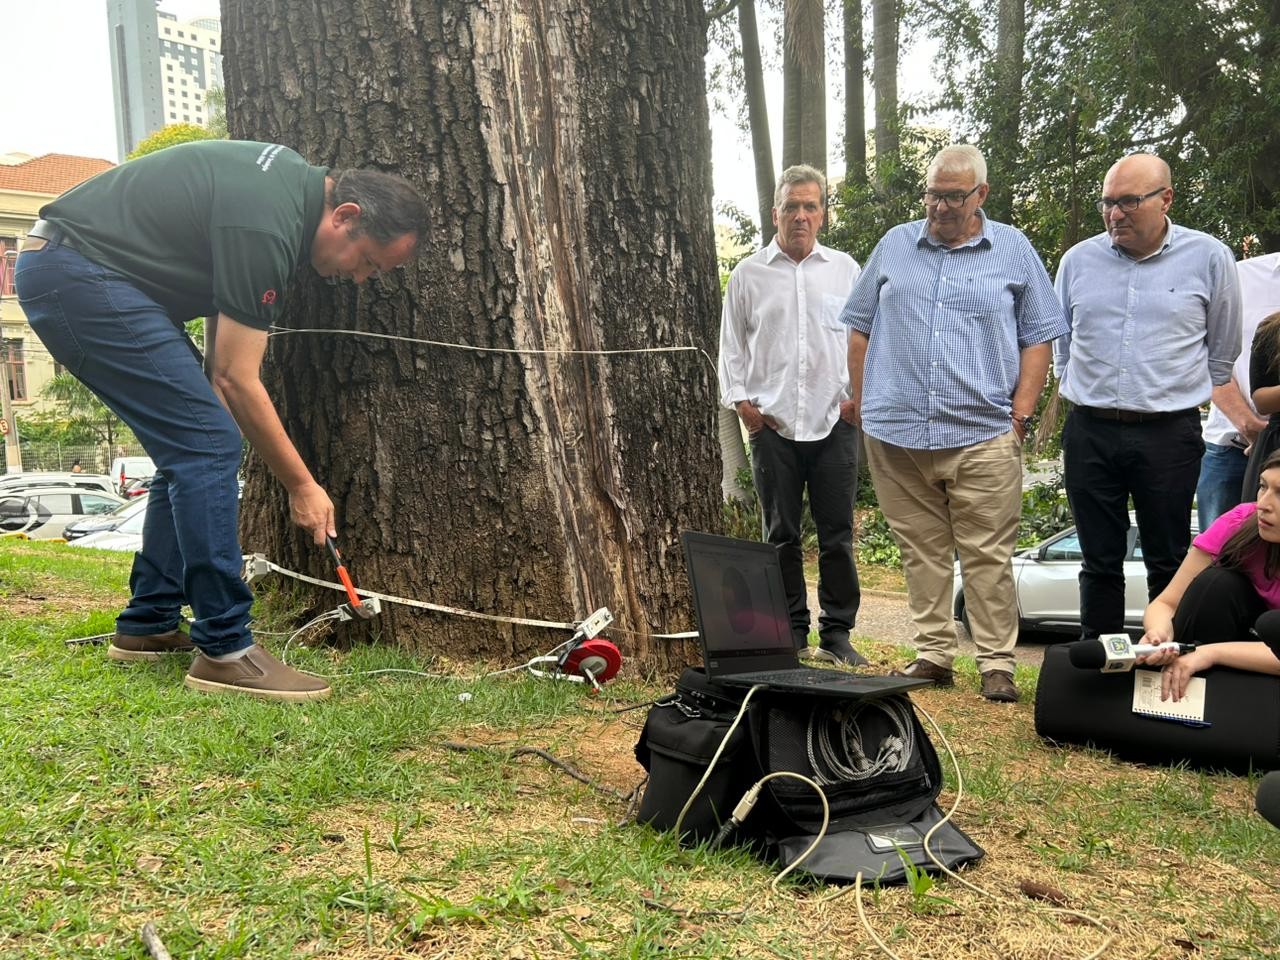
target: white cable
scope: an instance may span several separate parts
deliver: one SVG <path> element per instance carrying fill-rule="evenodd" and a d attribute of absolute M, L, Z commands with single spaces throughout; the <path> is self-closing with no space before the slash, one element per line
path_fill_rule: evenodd
<path fill-rule="evenodd" d="M 926 854 L 942 873 L 954 879 L 971 890 L 994 901 L 1014 903 L 1010 898 L 998 895 L 979 887 L 945 865 L 930 848 L 928 844 L 934 833 L 950 820 L 958 808 L 964 795 L 963 778 L 957 758 L 947 738 L 933 717 L 918 705 L 914 706 L 924 715 L 940 738 L 955 770 L 957 786 L 955 799 L 943 817 L 922 837 L 922 845 Z M 1049 907 L 1032 903 L 1033 910 L 1078 917 L 1108 935 L 1105 941 L 1093 952 L 1085 956 L 1081 960 L 1096 960 L 1103 955 L 1115 936 L 1101 920 L 1083 912 L 1060 907 Z M 855 890 L 859 915 L 868 932 L 885 953 L 895 960 L 900 960 L 875 934 L 866 920 L 861 901 L 861 873 L 856 877 Z M 1015 903 L 1020 909 L 1024 904 Z"/>
<path fill-rule="evenodd" d="M 320 328 L 291 328 L 272 326 L 269 330 L 269 336 L 297 334 L 316 334 L 328 337 L 343 335 L 395 341 L 476 352 L 547 356 L 609 356 L 654 353 L 698 352 L 714 370 L 715 365 L 703 349 L 692 345 L 610 349 L 550 349 L 485 346 L 433 340 L 359 330 Z"/>
<path fill-rule="evenodd" d="M 375 598 L 383 602 L 392 603 L 451 615 L 497 622 L 551 629 L 576 630 L 580 622 L 552 621 L 490 614 L 357 588 L 356 593 L 363 598 Z M 270 571 L 313 585 L 327 588 L 345 594 L 346 588 L 340 583 L 310 576 L 284 567 L 260 555 L 246 555 L 244 561 L 260 560 Z M 611 626 L 609 631 L 636 636 L 645 636 L 655 639 L 688 639 L 698 637 L 697 632 L 647 634 Z"/>
<path fill-rule="evenodd" d="M 737 714 L 713 756 L 703 776 L 690 795 L 677 817 L 674 829 L 677 840 L 681 837 L 681 828 L 684 818 L 692 806 L 696 798 L 704 787 L 733 734 L 744 716 L 748 705 L 751 699 L 758 690 L 765 689 L 767 685 L 757 684 L 750 688 L 744 698 Z"/>

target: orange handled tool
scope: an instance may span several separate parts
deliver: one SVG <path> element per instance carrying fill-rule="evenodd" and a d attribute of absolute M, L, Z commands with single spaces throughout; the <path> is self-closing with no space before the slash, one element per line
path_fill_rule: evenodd
<path fill-rule="evenodd" d="M 326 535 L 326 545 L 336 565 L 337 573 L 346 591 L 350 601 L 349 605 L 353 614 L 363 619 L 372 619 L 376 614 L 365 606 L 357 593 L 334 540 Z"/>

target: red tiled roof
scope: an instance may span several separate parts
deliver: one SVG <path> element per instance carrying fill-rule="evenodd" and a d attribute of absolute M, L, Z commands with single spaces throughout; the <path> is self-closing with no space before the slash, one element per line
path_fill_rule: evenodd
<path fill-rule="evenodd" d="M 110 161 L 62 154 L 46 154 L 20 164 L 0 165 L 0 190 L 14 190 L 56 196 L 97 174 L 115 166 Z"/>

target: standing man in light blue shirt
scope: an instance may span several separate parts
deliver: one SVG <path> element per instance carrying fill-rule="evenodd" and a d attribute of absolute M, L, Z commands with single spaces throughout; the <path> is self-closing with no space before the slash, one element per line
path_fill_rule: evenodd
<path fill-rule="evenodd" d="M 963 145 L 944 148 L 931 163 L 923 196 L 927 218 L 893 227 L 879 242 L 840 317 L 851 329 L 848 363 L 853 399 L 865 436 L 868 461 L 879 504 L 901 548 L 919 658 L 899 673 L 950 685 L 958 646 L 951 608 L 952 558 L 959 553 L 972 637 L 977 647 L 983 697 L 1010 703 L 1019 697 L 1012 677 L 1018 629 L 1011 561 L 1021 509 L 1022 449 L 1050 363 L 1052 340 L 1066 331 L 1066 323 L 1043 264 L 1025 236 L 1012 227 L 988 220 L 981 209 L 988 192 L 986 162 L 976 147 Z"/>
<path fill-rule="evenodd" d="M 1063 451 L 1066 488 L 1084 556 L 1080 580 L 1082 638 L 1123 631 L 1125 612 L 1124 562 L 1129 526 L 1128 500 L 1133 498 L 1151 600 L 1166 588 L 1189 548 L 1191 509 L 1204 449 L 1198 408 L 1209 400 L 1214 388 L 1229 383 L 1240 346 L 1241 301 L 1234 257 L 1230 249 L 1209 235 L 1174 224 L 1167 215 L 1174 197 L 1168 164 L 1152 154 L 1133 154 L 1117 162 L 1107 173 L 1098 207 L 1107 230 L 1070 248 L 1061 261 L 1055 284 L 1071 329 L 1054 344 L 1054 360 L 1063 396 L 1073 405 L 1063 430 Z"/>
<path fill-rule="evenodd" d="M 849 333 L 837 319 L 860 268 L 850 256 L 816 242 L 825 214 L 826 182 L 814 167 L 796 164 L 783 172 L 776 187 L 773 221 L 778 229 L 776 239 L 737 265 L 728 282 L 723 305 L 719 365 L 721 402 L 736 411 L 749 435 L 754 483 L 761 502 L 765 539 L 777 548 L 796 646 L 807 653 L 810 622 L 801 539 L 803 499 L 806 491 L 818 538 L 819 645 L 814 656 L 860 666 L 867 662 L 848 641 L 861 598 L 852 549 L 852 521 L 857 475 L 857 433 L 849 400 L 845 363 Z"/>

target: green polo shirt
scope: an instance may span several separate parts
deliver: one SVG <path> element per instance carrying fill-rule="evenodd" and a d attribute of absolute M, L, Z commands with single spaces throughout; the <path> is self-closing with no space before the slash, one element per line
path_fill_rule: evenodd
<path fill-rule="evenodd" d="M 280 315 L 290 279 L 299 264 L 308 262 L 310 246 L 324 209 L 326 168 L 310 165 L 293 150 L 276 144 L 213 140 L 181 144 L 126 162 L 79 185 L 43 207 L 39 215 L 60 227 L 83 257 L 124 276 L 163 307 L 176 323 L 221 312 L 246 325 L 266 330 Z"/>

